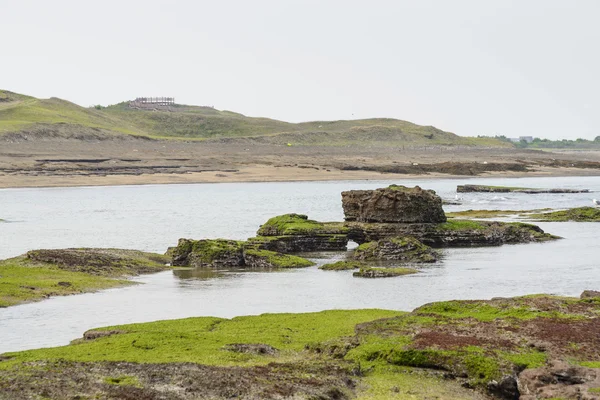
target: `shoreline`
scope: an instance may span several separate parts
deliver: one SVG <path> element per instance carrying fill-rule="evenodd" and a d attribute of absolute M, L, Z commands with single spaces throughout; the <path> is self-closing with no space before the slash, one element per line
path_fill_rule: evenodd
<path fill-rule="evenodd" d="M 165 173 L 130 175 L 64 175 L 42 176 L 18 175 L 0 175 L 0 189 L 70 187 L 103 186 L 157 185 L 168 184 L 232 183 L 298 182 L 354 180 L 409 180 L 495 178 L 559 177 L 571 177 L 600 176 L 600 170 L 575 168 L 555 167 L 541 167 L 534 171 L 526 172 L 501 171 L 484 173 L 477 175 L 456 175 L 440 173 L 416 174 L 401 174 L 359 170 L 343 170 L 260 165 L 252 165 L 239 168 L 236 172 L 226 172 L 215 170 L 208 172 Z"/>

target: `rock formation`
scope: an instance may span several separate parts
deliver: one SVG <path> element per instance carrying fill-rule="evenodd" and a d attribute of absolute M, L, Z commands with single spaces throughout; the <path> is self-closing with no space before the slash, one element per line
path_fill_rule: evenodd
<path fill-rule="evenodd" d="M 359 260 L 393 260 L 402 262 L 427 263 L 437 261 L 437 254 L 434 250 L 412 237 L 394 237 L 366 243 L 360 245 L 355 251 L 353 257 Z"/>
<path fill-rule="evenodd" d="M 293 268 L 310 266 L 314 264 L 304 258 L 262 249 L 255 242 L 249 242 L 220 239 L 208 239 L 202 240 L 180 239 L 177 247 L 172 250 L 172 266 L 184 266 L 196 268 L 250 268 L 254 269 L 271 268 Z"/>
<path fill-rule="evenodd" d="M 409 188 L 402 186 L 392 185 L 387 188 L 372 190 L 355 190 L 342 192 L 342 204 L 346 221 L 397 223 L 438 223 L 447 222 L 442 206 L 442 199 L 432 190 L 424 190 L 419 187 Z"/>
<path fill-rule="evenodd" d="M 568 193 L 590 193 L 589 189 L 563 189 L 559 188 L 549 189 L 527 188 L 498 186 L 477 185 L 457 185 L 457 192 L 461 193 L 476 192 L 506 193 L 513 192 L 519 193 L 534 194 L 549 193 L 553 194 Z"/>
<path fill-rule="evenodd" d="M 348 242 L 347 233 L 348 229 L 342 223 L 334 222 L 320 222 L 308 219 L 307 215 L 297 214 L 286 214 L 269 219 L 265 224 L 263 224 L 257 232 L 257 237 L 249 239 L 249 242 L 253 243 L 262 249 L 284 253 L 322 251 L 338 251 L 345 250 Z"/>
<path fill-rule="evenodd" d="M 437 247 L 491 246 L 520 243 L 541 242 L 560 238 L 545 232 L 536 225 L 522 223 L 509 223 L 494 221 L 453 220 L 440 224 L 404 224 L 382 223 L 368 223 L 350 222 L 345 224 L 348 229 L 348 238 L 360 244 L 393 237 L 412 236 L 428 246 Z"/>

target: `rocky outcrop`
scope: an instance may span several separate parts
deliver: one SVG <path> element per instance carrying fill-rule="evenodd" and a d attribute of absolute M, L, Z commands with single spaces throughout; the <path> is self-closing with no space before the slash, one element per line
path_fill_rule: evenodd
<path fill-rule="evenodd" d="M 256 244 L 259 248 L 267 250 L 285 253 L 321 251 L 337 251 L 346 250 L 348 239 L 346 234 L 348 230 L 342 223 L 334 222 L 320 222 L 308 219 L 307 215 L 297 214 L 286 214 L 281 216 L 273 217 L 261 226 L 257 233 L 257 237 L 249 239 L 249 242 Z"/>
<path fill-rule="evenodd" d="M 409 263 L 426 263 L 435 262 L 439 256 L 434 250 L 412 237 L 394 237 L 362 244 L 354 251 L 353 258 L 360 260 L 392 260 Z"/>
<path fill-rule="evenodd" d="M 581 299 L 590 299 L 599 298 L 600 300 L 600 291 L 590 290 L 584 290 L 580 296 Z"/>
<path fill-rule="evenodd" d="M 196 268 L 214 268 L 218 269 L 239 268 L 260 269 L 283 268 L 295 268 L 311 266 L 312 262 L 303 258 L 258 248 L 257 243 L 219 239 L 208 239 L 202 240 L 180 239 L 177 247 L 172 250 L 172 265 L 177 266 L 182 266 Z"/>
<path fill-rule="evenodd" d="M 81 272 L 99 276 L 116 276 L 135 275 L 156 272 L 167 268 L 168 257 L 158 254 L 126 249 L 80 248 L 70 248 L 68 249 L 49 249 L 33 250 L 26 253 L 26 258 L 30 261 L 53 265 L 60 269 L 75 272 Z"/>
<path fill-rule="evenodd" d="M 527 188 L 498 186 L 477 185 L 457 185 L 457 192 L 465 193 L 470 192 L 480 192 L 503 193 L 507 193 L 511 192 L 531 194 L 551 193 L 555 194 L 564 193 L 590 193 L 589 189 L 563 189 L 559 188 L 549 189 Z"/>
<path fill-rule="evenodd" d="M 351 222 L 346 224 L 349 230 L 348 238 L 360 244 L 400 236 L 412 236 L 428 246 L 437 247 L 491 246 L 506 244 L 540 242 L 557 239 L 559 237 L 546 233 L 536 225 L 521 223 L 508 223 L 493 221 L 481 221 L 454 220 L 441 224 L 402 224 L 380 223 L 365 223 Z"/>
<path fill-rule="evenodd" d="M 547 366 L 540 368 L 525 370 L 519 374 L 518 385 L 521 400 L 552 399 L 584 399 L 589 400 L 600 399 L 600 394 L 598 390 L 600 387 L 600 370 L 596 368 L 589 368 L 570 364 L 563 361 L 554 361 Z"/>
<path fill-rule="evenodd" d="M 346 221 L 385 223 L 441 223 L 447 221 L 442 206 L 442 199 L 432 190 L 424 190 L 417 186 L 413 188 L 393 185 L 387 188 L 372 190 L 355 190 L 342 192 L 342 204 Z"/>

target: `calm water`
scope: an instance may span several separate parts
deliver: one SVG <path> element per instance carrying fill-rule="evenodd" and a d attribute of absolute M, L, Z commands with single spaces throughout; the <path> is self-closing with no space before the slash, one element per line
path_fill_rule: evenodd
<path fill-rule="evenodd" d="M 396 278 L 374 280 L 353 278 L 350 271 L 321 271 L 316 267 L 280 272 L 238 272 L 215 274 L 194 274 L 183 271 L 169 271 L 134 279 L 144 284 L 96 293 L 57 298 L 0 310 L 0 352 L 66 344 L 90 328 L 117 324 L 206 315 L 228 317 L 269 312 L 303 312 L 337 308 L 380 308 L 410 310 L 425 303 L 439 300 L 486 298 L 545 292 L 563 295 L 578 295 L 583 289 L 600 288 L 600 223 L 542 223 L 542 228 L 566 239 L 548 243 L 481 248 L 445 249 L 443 262 L 422 268 L 421 274 Z M 174 185 L 0 190 L 0 217 L 10 222 L 0 224 L 0 258 L 11 257 L 36 248 L 87 247 L 118 247 L 163 252 L 181 237 L 245 239 L 254 235 L 259 225 L 272 216 L 289 212 L 305 213 L 318 220 L 343 220 L 340 191 L 382 187 L 392 183 L 435 189 L 443 198 L 454 199 L 456 184 L 471 183 L 535 187 L 587 188 L 600 192 L 600 177 L 552 178 L 370 181 Z M 527 195 L 523 194 L 462 194 L 463 206 L 445 206 L 447 211 L 470 209 L 523 209 L 571 207 L 589 205 L 600 193 L 586 194 Z M 322 263 L 344 255 L 320 253 L 316 262 Z"/>

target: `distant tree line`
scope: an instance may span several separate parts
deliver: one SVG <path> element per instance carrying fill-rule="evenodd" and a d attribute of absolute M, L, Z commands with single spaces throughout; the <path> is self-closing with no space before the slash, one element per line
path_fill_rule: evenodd
<path fill-rule="evenodd" d="M 556 140 L 543 139 L 535 137 L 533 141 L 529 142 L 522 140 L 516 142 L 503 135 L 497 135 L 493 138 L 506 142 L 511 143 L 518 148 L 531 148 L 536 149 L 549 148 L 572 149 L 600 149 L 600 136 L 596 136 L 594 140 L 589 140 L 580 138 L 573 140 L 566 139 Z M 485 137 L 484 135 L 479 137 Z"/>

